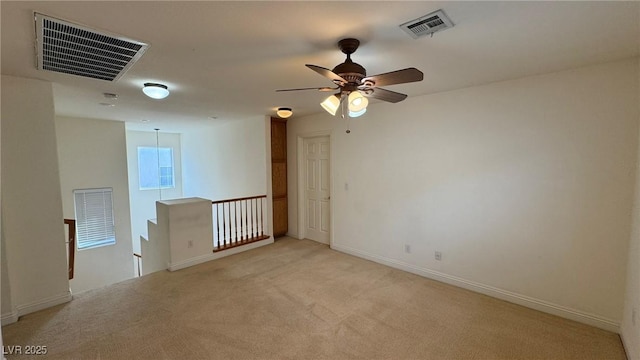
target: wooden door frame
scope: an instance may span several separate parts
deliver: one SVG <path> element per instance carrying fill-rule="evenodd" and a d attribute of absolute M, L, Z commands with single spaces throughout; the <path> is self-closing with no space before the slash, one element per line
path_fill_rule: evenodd
<path fill-rule="evenodd" d="M 268 197 L 270 196 L 270 204 L 268 205 L 271 210 L 271 216 L 270 220 L 271 228 L 271 234 L 275 240 L 276 234 L 275 222 L 276 214 L 274 210 L 274 205 L 277 200 L 282 198 L 281 197 L 275 198 L 275 194 L 273 192 L 273 166 L 274 162 L 273 157 L 273 140 L 272 135 L 274 122 L 285 124 L 284 154 L 285 174 L 285 183 L 287 184 L 284 198 L 286 199 L 287 221 L 287 231 L 283 234 L 279 232 L 278 236 L 288 235 L 289 232 L 288 227 L 289 220 L 288 219 L 289 198 L 288 189 L 288 180 L 286 177 L 288 165 L 287 147 L 287 131 L 286 129 L 287 119 L 283 119 L 274 117 L 269 117 L 268 124 L 269 143 L 267 146 L 269 150 L 267 155 L 269 168 L 268 181 L 268 186 L 269 190 Z"/>
<path fill-rule="evenodd" d="M 329 160 L 330 164 L 329 169 L 330 175 L 329 179 L 330 187 L 330 196 L 333 196 L 334 183 L 333 185 L 334 173 L 333 168 L 334 148 L 332 132 L 331 130 L 310 132 L 297 134 L 297 147 L 296 151 L 297 169 L 297 206 L 298 239 L 304 239 L 306 234 L 305 221 L 305 171 L 304 140 L 306 139 L 325 136 L 329 138 L 329 145 L 330 149 Z M 333 237 L 334 227 L 334 199 L 331 197 L 329 206 L 330 218 L 329 245 L 331 246 Z"/>

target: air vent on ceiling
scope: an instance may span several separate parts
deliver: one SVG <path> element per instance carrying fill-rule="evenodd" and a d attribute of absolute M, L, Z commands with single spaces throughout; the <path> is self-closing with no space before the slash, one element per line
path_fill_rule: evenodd
<path fill-rule="evenodd" d="M 142 55 L 149 46 L 145 43 L 125 38 L 121 36 L 101 32 L 35 12 L 36 30 L 37 66 L 38 70 L 45 70 L 110 81 L 118 80 Z"/>
<path fill-rule="evenodd" d="M 442 10 L 438 10 L 414 20 L 402 24 L 399 26 L 414 39 L 434 33 L 454 26 L 453 22 L 448 18 Z"/>

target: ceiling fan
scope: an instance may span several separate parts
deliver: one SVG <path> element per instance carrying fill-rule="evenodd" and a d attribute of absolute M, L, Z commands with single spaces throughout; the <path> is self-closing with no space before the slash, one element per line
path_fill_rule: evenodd
<path fill-rule="evenodd" d="M 380 88 L 380 86 L 393 85 L 421 81 L 423 80 L 423 73 L 414 67 L 371 76 L 367 76 L 365 68 L 351 60 L 351 56 L 357 49 L 360 43 L 358 39 L 350 38 L 339 40 L 338 45 L 341 51 L 347 56 L 345 61 L 331 70 L 315 65 L 305 64 L 309 68 L 333 81 L 336 87 L 317 87 L 275 90 L 279 91 L 295 91 L 302 90 L 337 91 L 337 93 L 330 96 L 321 103 L 322 107 L 333 116 L 342 105 L 342 117 L 345 117 L 345 107 L 347 108 L 349 117 L 357 117 L 365 113 L 368 103 L 367 97 L 373 98 L 392 103 L 396 103 L 405 99 L 408 95 Z"/>

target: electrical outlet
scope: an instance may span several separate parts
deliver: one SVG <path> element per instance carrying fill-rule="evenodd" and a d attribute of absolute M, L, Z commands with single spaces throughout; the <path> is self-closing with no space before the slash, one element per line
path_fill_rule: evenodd
<path fill-rule="evenodd" d="M 189 240 L 188 243 L 188 248 L 192 248 L 193 246 L 193 240 Z"/>
<path fill-rule="evenodd" d="M 435 254 L 435 260 L 440 261 L 442 260 L 442 253 L 440 251 L 436 251 Z"/>
<path fill-rule="evenodd" d="M 405 253 L 411 253 L 411 245 L 407 244 L 405 244 Z"/>

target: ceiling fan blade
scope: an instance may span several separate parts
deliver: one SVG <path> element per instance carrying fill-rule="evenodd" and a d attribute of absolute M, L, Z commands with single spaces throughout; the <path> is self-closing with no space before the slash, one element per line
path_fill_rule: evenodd
<path fill-rule="evenodd" d="M 375 87 L 370 89 L 371 92 L 368 91 L 363 93 L 363 95 L 392 103 L 396 103 L 401 101 L 408 97 L 406 94 L 395 92 L 380 88 Z"/>
<path fill-rule="evenodd" d="M 307 67 L 315 71 L 321 75 L 330 79 L 336 83 L 337 84 L 346 84 L 347 82 L 346 80 L 332 71 L 328 69 L 318 66 L 314 65 L 306 64 Z"/>
<path fill-rule="evenodd" d="M 408 68 L 400 70 L 366 77 L 361 80 L 363 84 L 369 81 L 373 82 L 375 87 L 382 86 L 406 83 L 421 81 L 423 80 L 423 73 L 415 68 Z"/>
<path fill-rule="evenodd" d="M 339 89 L 339 87 L 334 88 L 328 87 L 310 87 L 306 88 L 302 88 L 286 89 L 279 89 L 274 91 L 279 92 L 296 91 L 305 90 L 315 90 L 323 92 L 329 91 L 333 91 Z"/>

